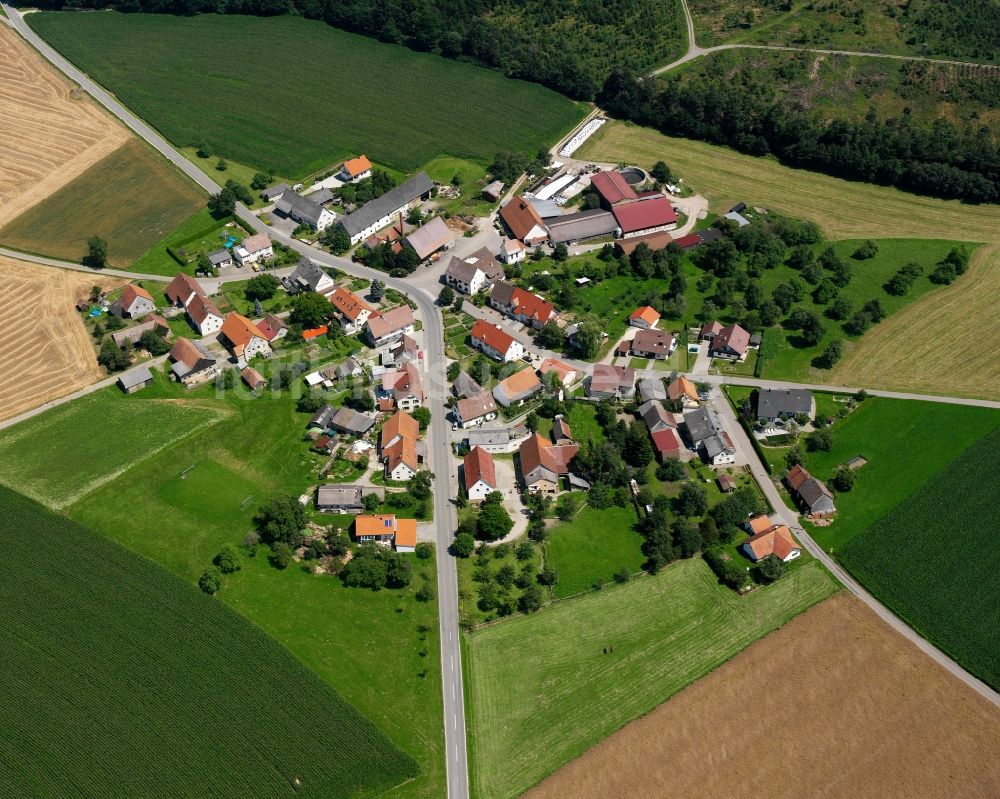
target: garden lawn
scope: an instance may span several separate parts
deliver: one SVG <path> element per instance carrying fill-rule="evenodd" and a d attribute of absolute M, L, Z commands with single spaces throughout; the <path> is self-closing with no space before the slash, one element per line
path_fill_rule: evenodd
<path fill-rule="evenodd" d="M 30 208 L 0 229 L 0 241 L 21 250 L 39 253 L 76 262 L 87 254 L 87 240 L 95 235 L 107 240 L 109 265 L 125 268 L 205 203 L 206 197 L 196 186 L 144 142 L 132 139 L 53 194 Z"/>
<path fill-rule="evenodd" d="M 581 401 L 571 403 L 569 414 L 565 421 L 569 424 L 574 440 L 581 443 L 592 440 L 596 443 L 603 442 L 606 437 L 603 430 L 596 420 L 596 404 L 589 402 Z M 537 432 L 547 438 L 551 438 L 551 431 L 554 420 L 543 417 L 538 417 L 538 423 Z"/>
<path fill-rule="evenodd" d="M 374 161 L 408 172 L 443 155 L 487 163 L 500 148 L 534 154 L 538 147 L 553 143 L 583 116 L 583 109 L 563 96 L 533 84 L 504 78 L 501 73 L 353 35 L 298 16 L 267 17 L 199 15 L 190 17 L 102 12 L 83 15 L 54 12 L 30 15 L 33 29 L 178 146 L 206 145 L 212 154 L 251 167 L 298 179 L 362 152 Z M 499 108 L 528 109 L 519 113 L 497 114 Z"/>
<path fill-rule="evenodd" d="M 839 513 L 830 527 L 811 527 L 811 534 L 825 550 L 837 552 L 850 540 L 890 513 L 898 504 L 912 495 L 936 473 L 961 455 L 969 446 L 1000 426 L 1000 412 L 984 408 L 929 402 L 870 397 L 844 419 L 836 422 L 833 428 L 834 447 L 828 452 L 805 452 L 805 465 L 819 480 L 829 480 L 839 465 L 860 454 L 869 460 L 859 471 L 852 491 L 838 493 L 836 500 Z"/>
<path fill-rule="evenodd" d="M 635 717 L 650 711 L 689 683 L 701 677 L 753 642 L 837 590 L 835 582 L 815 563 L 793 571 L 776 584 L 741 597 L 720 585 L 701 558 L 677 562 L 659 574 L 553 605 L 529 617 L 520 617 L 466 635 L 469 741 L 473 769 L 472 795 L 481 799 L 513 798 Z"/>
<path fill-rule="evenodd" d="M 643 538 L 635 529 L 637 519 L 633 506 L 622 508 L 617 506 L 601 509 L 586 506 L 570 521 L 560 523 L 550 531 L 550 537 L 546 544 L 546 563 L 558 572 L 558 581 L 554 587 L 555 597 L 562 598 L 585 591 L 597 584 L 609 583 L 620 569 L 625 568 L 630 575 L 639 572 L 645 559 L 641 550 Z"/>
<path fill-rule="evenodd" d="M 839 556 L 854 576 L 907 623 L 993 687 L 1000 688 L 1000 628 L 997 624 L 997 575 L 1000 570 L 1000 554 L 995 535 L 1000 525 L 1000 485 L 996 478 L 1000 471 L 1000 429 L 994 429 L 919 487 L 878 522 L 848 543 Z"/>
<path fill-rule="evenodd" d="M 194 275 L 198 253 L 210 253 L 222 248 L 227 233 L 233 233 L 239 242 L 247 235 L 244 229 L 238 225 L 227 226 L 228 220 L 215 220 L 206 207 L 202 208 L 157 242 L 132 264 L 131 269 L 137 272 L 168 275 L 175 275 L 181 271 Z M 170 253 L 171 248 L 187 262 L 183 267 Z"/>

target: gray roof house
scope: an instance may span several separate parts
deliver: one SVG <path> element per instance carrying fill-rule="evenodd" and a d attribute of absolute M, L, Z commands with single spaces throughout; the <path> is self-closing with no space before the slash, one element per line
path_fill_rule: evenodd
<path fill-rule="evenodd" d="M 695 446 L 723 430 L 722 426 L 714 412 L 710 408 L 701 407 L 684 414 L 684 423 L 691 441 Z"/>
<path fill-rule="evenodd" d="M 675 429 L 677 426 L 674 420 L 673 415 L 664 409 L 660 402 L 653 400 L 649 400 L 638 407 L 638 413 L 645 423 L 650 433 L 654 433 L 666 429 Z"/>
<path fill-rule="evenodd" d="M 362 500 L 363 496 L 363 488 L 356 486 L 330 485 L 322 485 L 317 488 L 315 505 L 317 509 L 323 512 L 360 513 L 364 508 Z"/>
<path fill-rule="evenodd" d="M 323 405 L 311 418 L 308 424 L 308 428 L 318 428 L 323 430 L 328 429 L 331 421 L 336 411 L 331 405 Z"/>
<path fill-rule="evenodd" d="M 329 420 L 328 427 L 343 433 L 360 436 L 364 434 L 374 426 L 375 420 L 368 416 L 346 407 L 340 407 Z"/>
<path fill-rule="evenodd" d="M 822 518 L 830 516 L 836 513 L 836 509 L 833 495 L 825 484 L 814 477 L 798 463 L 785 474 L 785 481 L 798 505 L 809 517 Z"/>
<path fill-rule="evenodd" d="M 275 204 L 275 210 L 284 215 L 302 224 L 307 224 L 317 230 L 322 230 L 333 220 L 334 215 L 313 199 L 301 195 L 288 189 Z"/>
<path fill-rule="evenodd" d="M 290 186 L 285 183 L 281 183 L 265 189 L 259 195 L 266 201 L 272 202 L 280 199 L 285 191 L 290 191 Z"/>
<path fill-rule="evenodd" d="M 653 400 L 668 400 L 668 394 L 662 378 L 643 378 L 639 380 L 637 387 L 638 392 L 642 399 L 646 401 Z"/>
<path fill-rule="evenodd" d="M 618 224 L 613 214 L 604 210 L 594 209 L 563 215 L 547 221 L 551 242 L 555 244 L 576 242 L 606 236 L 613 235 L 618 228 Z"/>
<path fill-rule="evenodd" d="M 233 264 L 233 259 L 231 251 L 225 248 L 223 248 L 208 254 L 208 258 L 213 267 L 220 268 Z"/>
<path fill-rule="evenodd" d="M 393 216 L 407 207 L 411 202 L 429 195 L 435 186 L 425 171 L 420 173 L 377 198 L 372 200 L 351 214 L 341 217 L 338 222 L 351 238 L 352 243 L 362 240 L 390 222 Z"/>
<path fill-rule="evenodd" d="M 325 294 L 331 293 L 335 287 L 335 282 L 324 269 L 307 258 L 303 258 L 298 264 L 292 275 L 285 279 L 285 286 L 293 291 L 313 291 Z"/>
<path fill-rule="evenodd" d="M 483 391 L 482 387 L 466 372 L 462 371 L 458 375 L 455 380 L 452 387 L 453 393 L 460 398 L 465 398 L 479 394 Z"/>
<path fill-rule="evenodd" d="M 812 415 L 813 399 L 810 390 L 800 389 L 765 389 L 757 390 L 757 417 L 772 422 L 780 418 L 792 418 L 801 413 Z"/>

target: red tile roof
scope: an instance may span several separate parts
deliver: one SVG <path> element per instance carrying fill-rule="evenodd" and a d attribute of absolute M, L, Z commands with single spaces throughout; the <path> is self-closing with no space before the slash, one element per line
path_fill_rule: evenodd
<path fill-rule="evenodd" d="M 711 343 L 710 350 L 715 351 L 725 348 L 732 350 L 742 356 L 746 351 L 749 345 L 750 333 L 738 325 L 734 324 L 721 329 Z"/>
<path fill-rule="evenodd" d="M 381 446 L 384 447 L 392 442 L 396 437 L 408 438 L 415 441 L 419 436 L 419 424 L 413 417 L 403 411 L 399 411 L 384 424 L 381 430 L 380 439 Z"/>
<path fill-rule="evenodd" d="M 697 234 L 688 234 L 675 239 L 674 242 L 683 249 L 687 249 L 701 244 L 701 240 Z"/>
<path fill-rule="evenodd" d="M 476 483 L 482 480 L 488 485 L 495 489 L 497 485 L 494 460 L 491 454 L 477 445 L 464 456 L 464 477 L 466 490 L 470 490 Z"/>
<path fill-rule="evenodd" d="M 142 287 L 134 284 L 129 284 L 124 289 L 120 299 L 121 308 L 128 309 L 134 303 L 137 298 L 143 298 L 149 301 L 155 305 L 155 301 L 148 291 Z"/>
<path fill-rule="evenodd" d="M 668 428 L 651 434 L 651 436 L 654 446 L 659 453 L 668 455 L 679 452 L 683 449 L 683 445 L 675 430 Z"/>
<path fill-rule="evenodd" d="M 579 445 L 575 444 L 559 445 L 554 445 L 536 432 L 519 446 L 519 452 L 522 474 L 526 475 L 540 465 L 546 469 L 558 475 L 565 475 L 569 473 L 569 465 L 579 450 Z"/>
<path fill-rule="evenodd" d="M 203 294 L 197 294 L 187 306 L 187 312 L 196 325 L 200 327 L 210 314 L 222 319 L 222 314 L 214 304 L 211 299 Z"/>
<path fill-rule="evenodd" d="M 361 314 L 365 311 L 374 312 L 376 309 L 359 297 L 344 287 L 338 287 L 330 297 L 330 301 L 340 314 L 352 321 L 356 321 Z"/>
<path fill-rule="evenodd" d="M 237 354 L 241 353 L 254 337 L 263 338 L 262 334 L 253 322 L 238 313 L 232 312 L 226 316 L 222 328 L 222 332 L 229 341 L 233 344 L 234 350 Z"/>
<path fill-rule="evenodd" d="M 784 561 L 792 551 L 798 548 L 789 528 L 784 525 L 770 527 L 767 531 L 756 534 L 747 539 L 746 544 L 752 551 L 756 559 L 759 560 L 772 554 Z"/>
<path fill-rule="evenodd" d="M 304 340 L 308 340 L 328 334 L 328 326 L 323 325 L 319 327 L 302 331 L 302 336 Z"/>
<path fill-rule="evenodd" d="M 511 298 L 511 303 L 514 315 L 524 315 L 529 319 L 536 320 L 543 324 L 547 322 L 557 314 L 553 304 L 534 294 L 518 287 L 514 289 Z"/>
<path fill-rule="evenodd" d="M 638 196 L 632 187 L 618 171 L 603 171 L 591 176 L 591 185 L 607 203 L 614 205 L 618 203 L 636 200 Z"/>
<path fill-rule="evenodd" d="M 165 295 L 172 304 L 185 303 L 192 294 L 203 295 L 204 292 L 199 283 L 192 277 L 184 273 L 178 273 L 171 281 L 165 289 Z"/>
<path fill-rule="evenodd" d="M 536 225 L 544 227 L 541 217 L 532 205 L 521 196 L 517 196 L 500 209 L 500 216 L 517 239 L 524 239 Z"/>
<path fill-rule="evenodd" d="M 571 376 L 574 380 L 577 374 L 577 370 L 571 366 L 559 360 L 550 358 L 546 358 L 540 364 L 539 371 L 543 376 L 553 372 L 557 373 L 561 381 L 564 382 Z"/>
<path fill-rule="evenodd" d="M 511 336 L 497 326 L 485 320 L 479 319 L 474 324 L 470 332 L 470 336 L 473 341 L 479 341 L 483 343 L 501 354 L 505 354 L 509 349 L 514 340 Z"/>
<path fill-rule="evenodd" d="M 616 205 L 613 209 L 613 213 L 624 234 L 631 233 L 677 222 L 677 216 L 668 198 L 663 195 Z"/>
<path fill-rule="evenodd" d="M 651 327 L 655 326 L 658 322 L 660 318 L 660 314 L 655 309 L 650 306 L 643 306 L 638 308 L 630 315 L 629 320 L 641 320 Z"/>
<path fill-rule="evenodd" d="M 285 323 L 278 317 L 272 314 L 268 314 L 264 319 L 257 323 L 257 327 L 261 332 L 264 338 L 269 342 L 273 340 L 281 331 L 287 329 Z"/>

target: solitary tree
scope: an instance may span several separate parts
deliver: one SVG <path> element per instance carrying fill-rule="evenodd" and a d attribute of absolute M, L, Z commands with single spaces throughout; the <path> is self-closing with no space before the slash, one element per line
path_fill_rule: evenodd
<path fill-rule="evenodd" d="M 245 297 L 251 301 L 266 300 L 273 297 L 279 288 L 279 282 L 273 275 L 264 273 L 256 276 L 250 279 L 247 284 L 244 291 Z"/>
<path fill-rule="evenodd" d="M 199 580 L 199 587 L 206 593 L 211 595 L 215 593 L 220 589 L 222 580 L 222 574 L 219 569 L 213 566 L 204 571 Z"/>
<path fill-rule="evenodd" d="M 321 326 L 332 316 L 333 312 L 330 302 L 322 295 L 316 292 L 304 292 L 294 297 L 292 301 L 292 311 L 289 319 L 294 324 L 300 325 L 305 328 L 315 328 Z"/>
<path fill-rule="evenodd" d="M 272 554 L 270 560 L 275 567 L 281 569 L 285 569 L 291 563 L 293 558 L 291 548 L 285 543 L 279 541 L 272 546 Z"/>
<path fill-rule="evenodd" d="M 438 302 L 440 306 L 447 306 L 451 305 L 455 297 L 455 291 L 449 286 L 444 286 L 439 293 Z"/>
<path fill-rule="evenodd" d="M 418 421 L 420 431 L 426 430 L 431 420 L 431 411 L 426 407 L 419 407 L 411 411 L 411 416 Z"/>
<path fill-rule="evenodd" d="M 236 197 L 231 188 L 224 187 L 219 193 L 210 197 L 208 201 L 208 207 L 214 218 L 219 219 L 230 217 L 235 213 Z"/>
<path fill-rule="evenodd" d="M 513 526 L 513 521 L 501 503 L 484 503 L 479 513 L 476 525 L 476 537 L 481 540 L 488 541 L 494 541 L 502 538 L 508 534 Z"/>
<path fill-rule="evenodd" d="M 543 602 L 543 598 L 541 593 L 537 586 L 528 586 L 522 593 L 518 601 L 518 609 L 523 613 L 532 613 L 540 609 Z"/>
<path fill-rule="evenodd" d="M 846 465 L 841 465 L 836 471 L 831 482 L 835 490 L 842 492 L 847 492 L 852 489 L 856 478 L 856 473 Z"/>
<path fill-rule="evenodd" d="M 381 301 L 385 294 L 386 287 L 384 281 L 376 279 L 371 282 L 369 290 L 370 296 L 377 301 Z"/>
<path fill-rule="evenodd" d="M 763 581 L 769 583 L 773 582 L 781 578 L 787 572 L 787 565 L 772 553 L 760 561 L 756 568 L 758 574 Z"/>
<path fill-rule="evenodd" d="M 84 260 L 84 264 L 93 268 L 103 268 L 107 266 L 107 259 L 108 251 L 107 242 L 102 238 L 98 236 L 94 236 L 88 239 L 88 252 Z"/>
<path fill-rule="evenodd" d="M 238 571 L 241 567 L 239 555 L 235 547 L 227 544 L 220 551 L 216 556 L 213 561 L 222 573 L 232 573 Z"/>
<path fill-rule="evenodd" d="M 707 498 L 704 489 L 696 483 L 691 482 L 687 482 L 682 485 L 680 493 L 678 496 L 678 513 L 684 516 L 695 517 L 704 515 L 708 508 Z"/>

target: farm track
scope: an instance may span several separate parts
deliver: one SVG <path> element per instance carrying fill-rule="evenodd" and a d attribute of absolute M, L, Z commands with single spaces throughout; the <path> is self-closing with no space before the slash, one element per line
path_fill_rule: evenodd
<path fill-rule="evenodd" d="M 9 220 L 70 182 L 92 165 L 120 147 L 128 138 L 127 131 L 86 95 L 74 96 L 69 82 L 47 64 L 8 25 L 0 25 L 0 128 L 0 149 L 5 154 L 0 161 L 0 219 Z"/>

